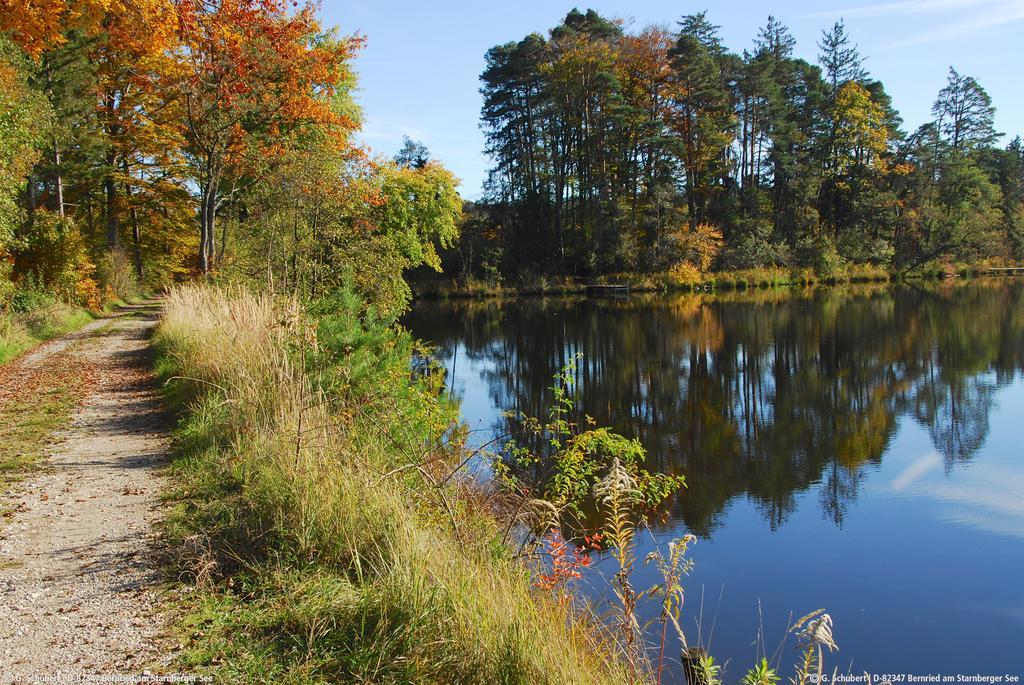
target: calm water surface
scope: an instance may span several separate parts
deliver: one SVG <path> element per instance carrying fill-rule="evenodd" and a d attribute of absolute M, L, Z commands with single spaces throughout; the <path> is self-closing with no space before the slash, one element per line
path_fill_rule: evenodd
<path fill-rule="evenodd" d="M 684 624 L 692 643 L 699 638 L 725 667 L 725 682 L 737 682 L 757 655 L 775 652 L 790 617 L 825 606 L 833 616 L 839 650 L 828 663 L 853 672 L 1024 674 L 1024 283 L 1006 280 L 925 287 L 863 287 L 708 296 L 632 297 L 628 299 L 535 299 L 503 304 L 480 302 L 418 302 L 405 322 L 417 337 L 434 344 L 477 442 L 507 431 L 505 410 L 545 416 L 553 374 L 579 352 L 577 396 L 583 411 L 646 445 L 650 469 L 685 474 L 689 487 L 673 500 L 667 521 L 653 525 L 654 537 L 664 541 L 691 531 L 700 538 L 691 551 L 696 565 L 688 579 Z M 638 565 L 636 587 L 656 583 L 655 570 Z M 794 653 L 791 643 L 781 650 L 785 676 Z M 612 576 L 612 563 L 603 560 L 593 573 Z M 603 584 L 590 577 L 589 590 L 599 601 Z M 654 543 L 647 537 L 638 556 L 642 558 Z"/>

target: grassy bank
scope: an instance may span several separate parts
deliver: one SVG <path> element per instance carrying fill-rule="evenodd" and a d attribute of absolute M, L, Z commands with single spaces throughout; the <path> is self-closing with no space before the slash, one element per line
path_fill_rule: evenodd
<path fill-rule="evenodd" d="M 463 454 L 448 446 L 454 412 L 433 393 L 409 380 L 406 342 L 394 334 L 364 329 L 343 315 L 314 324 L 297 305 L 243 292 L 190 287 L 171 292 L 156 337 L 159 371 L 167 381 L 168 396 L 181 413 L 167 533 L 178 553 L 172 571 L 195 586 L 182 604 L 180 666 L 216 675 L 218 682 L 533 683 L 626 683 L 623 665 L 588 621 L 533 589 L 525 569 L 501 540 L 503 533 L 479 493 L 448 477 Z"/>
<path fill-rule="evenodd" d="M 38 467 L 55 431 L 66 425 L 81 402 L 92 377 L 91 369 L 83 366 L 82 360 L 63 351 L 48 358 L 44 368 L 21 370 L 4 378 L 4 368 L 0 370 L 0 493 Z M 0 507 L 0 514 L 7 513 Z"/>
<path fill-rule="evenodd" d="M 0 365 L 8 361 L 40 343 L 77 330 L 95 319 L 94 315 L 84 308 L 51 301 L 23 312 L 0 313 Z"/>
<path fill-rule="evenodd" d="M 37 297 L 21 304 L 26 311 L 0 311 L 0 492 L 4 492 L 13 483 L 21 479 L 38 467 L 54 432 L 66 424 L 84 396 L 92 372 L 66 350 L 51 356 L 44 365 L 28 369 L 5 367 L 6 363 L 43 342 L 77 330 L 96 319 L 87 309 L 62 303 L 50 297 Z"/>
<path fill-rule="evenodd" d="M 590 278 L 575 277 L 540 277 L 523 279 L 519 282 L 488 282 L 472 279 L 465 281 L 426 281 L 413 286 L 416 296 L 426 298 L 479 298 L 520 296 L 586 294 L 590 285 L 621 285 L 633 292 L 690 292 L 714 290 L 745 290 L 763 288 L 862 283 L 882 283 L 909 280 L 932 280 L 955 276 L 966 278 L 986 275 L 993 266 L 1016 266 L 999 260 L 969 264 L 932 265 L 907 273 L 871 265 L 849 265 L 834 273 L 822 274 L 810 269 L 791 269 L 774 267 L 701 273 L 695 270 L 683 270 L 673 273 L 643 274 L 624 273 Z"/>
<path fill-rule="evenodd" d="M 627 286 L 632 292 L 688 292 L 712 290 L 733 290 L 823 284 L 886 282 L 899 279 L 900 275 L 881 268 L 859 267 L 842 273 L 823 277 L 810 270 L 793 270 L 778 268 L 766 268 L 702 273 L 696 272 L 681 274 L 616 274 L 591 278 L 545 277 L 532 278 L 516 284 L 477 281 L 459 282 L 454 281 L 423 284 L 414 289 L 418 297 L 468 297 L 472 298 L 525 295 L 562 295 L 587 293 L 592 285 L 612 285 Z"/>

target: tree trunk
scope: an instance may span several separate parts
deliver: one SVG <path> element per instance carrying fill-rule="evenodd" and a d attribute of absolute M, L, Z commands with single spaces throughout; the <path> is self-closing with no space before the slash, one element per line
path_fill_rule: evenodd
<path fill-rule="evenodd" d="M 141 245 L 141 236 L 137 208 L 134 203 L 133 198 L 132 186 L 128 180 L 131 177 L 127 159 L 122 161 L 122 170 L 125 175 L 125 179 L 124 188 L 130 215 L 132 230 L 134 261 L 136 275 L 140 283 L 143 281 L 144 275 Z"/>
<path fill-rule="evenodd" d="M 95 221 L 93 201 L 93 191 L 91 188 L 86 191 L 85 196 L 86 218 L 88 230 L 88 235 L 92 236 L 95 235 Z"/>
<path fill-rule="evenodd" d="M 207 262 L 211 270 L 215 267 L 216 249 L 216 227 L 215 223 L 216 217 L 216 205 L 215 196 L 211 195 L 207 215 L 208 226 L 207 231 Z"/>
<path fill-rule="evenodd" d="M 208 190 L 204 189 L 201 194 L 200 213 L 200 229 L 199 260 L 199 268 L 201 273 L 205 274 L 209 272 L 209 266 L 207 248 L 207 233 L 208 229 L 207 214 L 208 204 L 206 199 L 208 194 Z"/>
<path fill-rule="evenodd" d="M 53 144 L 53 157 L 55 173 L 55 184 L 58 215 L 63 218 L 65 216 L 64 205 L 64 196 L 61 169 L 61 159 L 59 147 L 55 138 Z"/>
<path fill-rule="evenodd" d="M 130 208 L 130 213 L 132 224 L 132 232 L 134 247 L 135 268 L 137 277 L 141 284 L 144 277 L 144 273 L 141 244 L 140 228 L 137 214 L 137 210 L 134 206 Z"/>
<path fill-rule="evenodd" d="M 228 223 L 226 220 L 222 225 L 221 230 L 221 234 L 219 250 L 216 259 L 217 263 L 222 263 L 225 254 L 228 234 Z"/>
<path fill-rule="evenodd" d="M 214 267 L 214 261 L 216 257 L 215 246 L 217 179 L 216 174 L 211 173 L 201 188 L 200 221 L 200 229 L 199 264 L 201 273 L 206 274 Z"/>
<path fill-rule="evenodd" d="M 113 250 L 119 246 L 119 237 L 120 227 L 115 207 L 116 201 L 116 184 L 112 174 L 104 180 L 106 194 L 105 211 L 106 215 L 107 237 L 107 248 Z"/>
<path fill-rule="evenodd" d="M 30 175 L 27 179 L 26 191 L 28 210 L 28 223 L 31 227 L 33 221 L 36 208 L 35 186 L 32 178 Z"/>

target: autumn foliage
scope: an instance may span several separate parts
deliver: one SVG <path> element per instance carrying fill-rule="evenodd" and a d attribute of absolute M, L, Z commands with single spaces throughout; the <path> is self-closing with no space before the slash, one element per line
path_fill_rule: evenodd
<path fill-rule="evenodd" d="M 318 26 L 315 4 L 308 3 L 290 12 L 291 3 L 268 0 L 233 0 L 212 4 L 199 0 L 176 0 L 177 34 L 176 60 L 167 76 L 169 94 L 183 110 L 179 130 L 189 178 L 199 187 L 201 246 L 199 264 L 201 271 L 209 271 L 216 259 L 216 215 L 226 203 L 232 202 L 239 186 L 225 190 L 225 179 L 246 182 L 266 171 L 262 164 L 292 146 L 301 145 L 311 137 L 341 154 L 352 154 L 349 136 L 358 125 L 353 115 L 338 106 L 337 97 L 353 83 L 349 62 L 361 44 L 359 37 L 340 39 Z"/>
<path fill-rule="evenodd" d="M 494 280 L 495 263 L 505 279 L 530 288 L 538 276 L 592 278 L 645 274 L 683 284 L 699 283 L 701 272 L 770 269 L 814 272 L 822 278 L 840 278 L 858 269 L 912 271 L 931 260 L 1024 259 L 1024 233 L 1018 218 L 1024 191 L 1024 144 L 1019 137 L 1004 148 L 995 147 L 994 104 L 976 79 L 952 70 L 933 107 L 934 120 L 907 132 L 883 84 L 873 76 L 842 20 L 821 32 L 816 64 L 798 55 L 797 41 L 782 22 L 770 16 L 747 49 L 730 50 L 710 12 L 689 13 L 673 24 L 639 28 L 592 10 L 573 9 L 546 33 L 535 33 L 488 49 L 481 75 L 481 120 L 492 165 L 484 198 L 474 208 L 478 216 L 459 268 L 473 277 Z M 711 227 L 721 235 L 709 266 L 679 254 L 680 243 L 704 240 L 682 229 L 694 234 Z"/>
<path fill-rule="evenodd" d="M 232 268 L 272 279 L 281 211 L 290 201 L 302 204 L 303 230 L 292 221 L 290 255 L 281 258 L 288 288 L 305 260 L 317 258 L 316 269 L 349 274 L 357 283 L 371 283 L 383 258 L 397 271 L 423 262 L 440 266 L 434 243 L 450 244 L 460 211 L 455 178 L 437 164 L 406 170 L 373 157 L 353 140 L 361 115 L 351 96 L 357 82 L 351 63 L 365 41 L 320 26 L 317 3 L 276 0 L 34 0 L 28 3 L 0 0 L 0 48 L 0 125 L 4 133 L 0 177 L 0 247 L 15 254 L 13 280 L 51 283 L 81 271 L 103 292 L 121 289 L 131 280 L 152 285 Z M 38 253 L 50 227 L 61 226 L 61 235 L 79 236 L 83 257 L 60 265 Z M 407 295 L 366 286 L 363 295 L 390 298 L 380 309 L 397 312 Z M 272 264 L 256 267 L 249 257 L 255 253 Z M 345 239 L 344 251 L 330 244 Z M 287 187 L 287 199 L 275 192 Z"/>
<path fill-rule="evenodd" d="M 601 534 L 595 534 L 596 539 L 588 536 L 582 545 L 565 540 L 557 529 L 552 529 L 542 542 L 542 550 L 547 559 L 547 566 L 545 570 L 537 574 L 533 584 L 539 589 L 556 591 L 564 601 L 571 597 L 567 585 L 571 582 L 582 578 L 582 570 L 591 564 L 590 549 L 597 549 Z"/>

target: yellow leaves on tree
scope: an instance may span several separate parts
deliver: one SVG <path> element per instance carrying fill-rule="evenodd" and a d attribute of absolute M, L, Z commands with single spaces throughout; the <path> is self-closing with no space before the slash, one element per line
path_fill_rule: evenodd
<path fill-rule="evenodd" d="M 7 33 L 29 57 L 37 60 L 44 51 L 66 44 L 69 30 L 76 30 L 87 36 L 104 35 L 104 43 L 122 50 L 133 50 L 141 52 L 157 52 L 166 47 L 172 26 L 169 22 L 173 17 L 169 0 L 80 0 L 72 2 L 68 0 L 0 0 L 0 30 Z"/>
<path fill-rule="evenodd" d="M 43 51 L 64 43 L 66 39 L 63 32 L 67 20 L 75 18 L 66 0 L 0 0 L 0 30 L 8 34 L 31 58 L 37 58 Z"/>
<path fill-rule="evenodd" d="M 873 101 L 867 89 L 855 82 L 850 82 L 841 87 L 837 94 L 833 117 L 836 156 L 832 171 L 836 174 L 843 174 L 854 164 L 876 167 L 880 171 L 885 171 L 885 161 L 883 155 L 888 147 L 888 130 L 885 123 L 885 111 L 881 105 Z"/>
<path fill-rule="evenodd" d="M 541 73 L 551 82 L 558 93 L 563 94 L 558 105 L 569 118 L 572 125 L 580 128 L 583 134 L 589 134 L 595 125 L 591 103 L 599 92 L 608 90 L 609 86 L 604 76 L 612 71 L 616 54 L 608 43 L 592 41 L 581 35 L 569 35 L 561 38 L 556 49 L 556 56 L 552 61 L 541 65 Z"/>
<path fill-rule="evenodd" d="M 670 236 L 680 260 L 670 271 L 670 275 L 678 282 L 692 284 L 699 282 L 702 275 L 707 272 L 721 251 L 724 244 L 722 232 L 710 224 L 703 223 L 690 227 L 688 223 L 679 227 Z"/>
<path fill-rule="evenodd" d="M 390 235 L 412 267 L 424 263 L 439 272 L 441 267 L 435 244 L 449 248 L 458 235 L 458 224 L 462 215 L 462 201 L 456 190 L 458 181 L 448 170 L 434 162 L 418 169 L 386 165 L 380 168 L 381 194 L 385 200 L 375 209 L 378 228 Z"/>
<path fill-rule="evenodd" d="M 644 131 L 644 126 L 650 127 L 655 122 L 666 118 L 672 75 L 669 53 L 674 42 L 671 34 L 665 29 L 655 27 L 646 29 L 638 35 L 625 35 L 616 55 L 615 73 L 626 101 L 636 104 L 636 111 L 630 115 L 640 121 L 630 120 L 638 136 Z"/>
<path fill-rule="evenodd" d="M 15 65 L 8 61 L 0 53 L 0 136 L 3 140 L 0 146 L 0 185 L 7 186 L 21 181 L 39 157 L 39 153 L 35 148 L 36 131 L 39 121 L 29 121 L 27 115 L 36 114 L 30 109 L 26 111 L 27 100 L 33 95 L 26 86 L 24 76 Z"/>
<path fill-rule="evenodd" d="M 353 82 L 349 61 L 362 44 L 361 38 L 341 38 L 323 32 L 315 17 L 315 5 L 307 3 L 294 13 L 288 11 L 289 3 L 272 0 L 226 0 L 212 7 L 200 0 L 176 0 L 179 40 L 179 95 L 184 97 L 188 110 L 188 135 L 197 137 L 226 135 L 228 147 L 252 133 L 269 133 L 273 139 L 288 135 L 304 127 L 315 127 L 330 140 L 345 140 L 357 123 L 349 113 L 334 108 L 334 96 Z M 197 144 L 214 144 L 214 140 L 196 140 Z"/>
<path fill-rule="evenodd" d="M 43 151 L 54 159 L 46 173 L 63 189 L 77 161 L 74 135 L 61 138 L 42 123 L 52 117 L 51 108 L 62 106 L 89 122 L 91 179 L 103 185 L 98 207 L 89 204 L 91 231 L 96 208 L 110 249 L 119 248 L 130 230 L 137 275 L 167 280 L 180 276 L 191 266 L 182 253 L 192 250 L 203 273 L 222 262 L 229 226 L 242 226 L 241 213 L 269 209 L 256 200 L 265 185 L 291 184 L 285 197 L 309 216 L 311 238 L 292 241 L 318 259 L 324 235 L 347 248 L 345 229 L 382 245 L 367 251 L 378 263 L 366 273 L 396 273 L 423 263 L 439 269 L 438 245 L 451 245 L 462 210 L 454 177 L 437 164 L 414 170 L 370 164 L 363 149 L 351 140 L 361 118 L 352 96 L 356 78 L 350 63 L 364 41 L 359 37 L 342 37 L 319 26 L 315 1 L 271 0 L 0 0 L 0 36 L 0 251 L 12 231 L 4 226 L 24 226 L 24 213 L 12 200 Z M 74 214 L 79 203 L 60 200 L 36 205 L 37 244 L 20 249 L 23 271 L 54 272 L 53 287 L 84 300 L 93 300 L 89 287 L 77 287 L 69 275 L 76 271 L 45 262 L 44 250 L 101 273 L 105 267 L 78 261 Z M 61 70 L 78 75 L 72 103 L 60 86 Z M 199 214 L 199 231 L 185 232 Z M 28 106 L 33 93 L 40 104 L 39 111 Z M 44 214 L 42 206 L 53 205 L 55 218 Z"/>
<path fill-rule="evenodd" d="M 5 247 L 18 220 L 19 211 L 15 201 L 16 194 L 23 185 L 25 177 L 39 158 L 38 144 L 49 131 L 53 114 L 44 97 L 28 87 L 26 75 L 18 62 L 24 62 L 24 58 L 17 54 L 17 49 L 0 35 L 0 260 L 5 259 Z M 4 267 L 0 263 L 0 276 Z"/>

